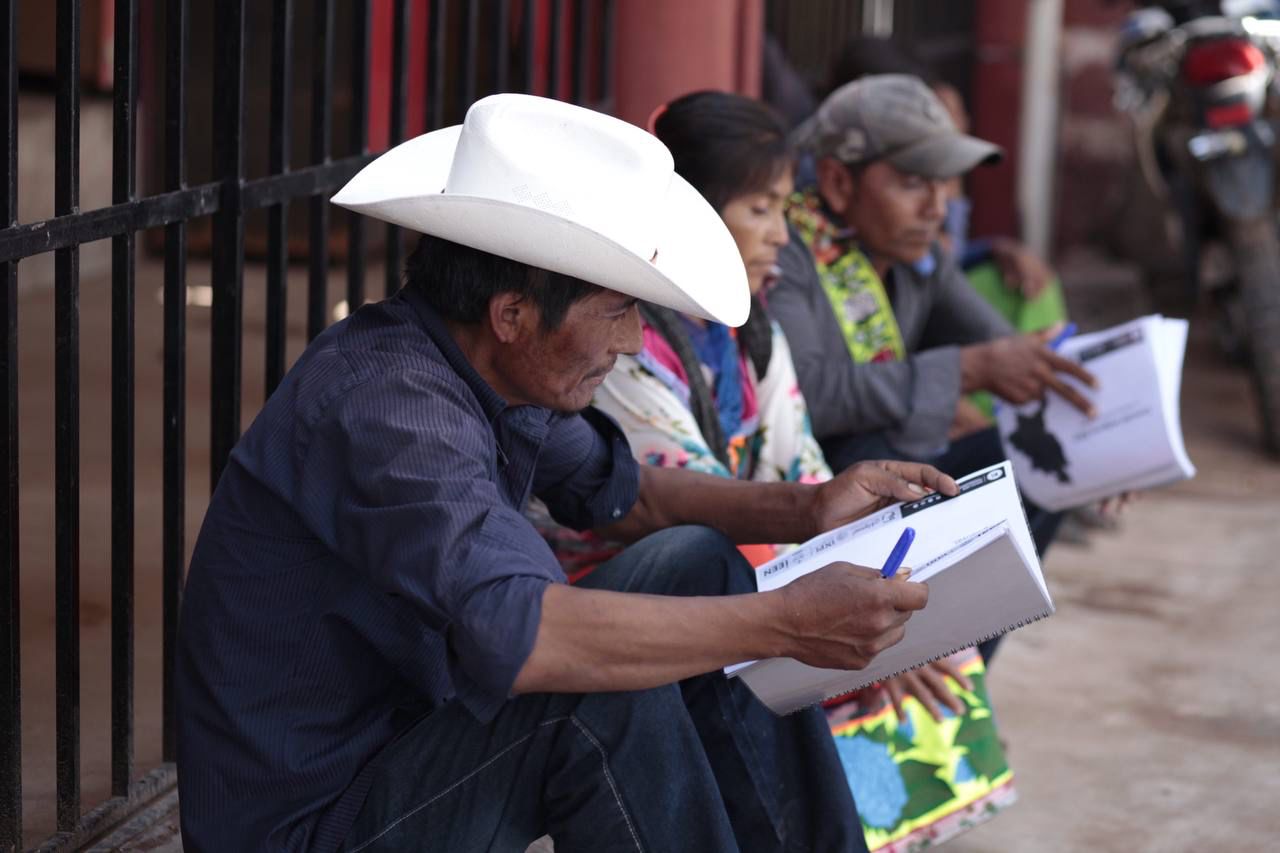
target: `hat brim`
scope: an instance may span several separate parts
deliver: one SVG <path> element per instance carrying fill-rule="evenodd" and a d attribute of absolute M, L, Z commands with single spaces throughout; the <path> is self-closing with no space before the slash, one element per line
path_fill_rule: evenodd
<path fill-rule="evenodd" d="M 420 136 L 385 152 L 360 172 L 330 200 L 352 211 L 530 265 L 564 274 L 684 313 L 732 326 L 745 322 L 751 305 L 745 269 L 737 246 L 717 212 L 690 184 L 674 173 L 658 212 L 657 256 L 650 259 L 581 224 L 534 207 L 491 199 L 444 193 L 462 127 L 457 125 Z"/>
<path fill-rule="evenodd" d="M 1000 147 L 984 140 L 958 133 L 949 133 L 930 137 L 908 145 L 885 157 L 886 161 L 904 172 L 929 178 L 947 179 L 962 175 L 981 165 L 995 164 L 1003 160 L 1004 152 Z"/>

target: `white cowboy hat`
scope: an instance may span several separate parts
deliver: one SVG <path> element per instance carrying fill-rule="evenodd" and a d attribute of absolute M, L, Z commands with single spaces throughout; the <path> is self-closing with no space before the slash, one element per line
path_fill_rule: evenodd
<path fill-rule="evenodd" d="M 671 154 L 657 138 L 619 119 L 555 100 L 519 94 L 497 94 L 478 101 L 468 110 L 463 124 L 422 135 L 391 149 L 370 163 L 331 199 L 333 203 L 369 216 L 541 268 L 565 274 L 675 310 L 733 326 L 742 325 L 749 313 L 749 292 L 744 266 L 734 241 L 716 211 L 674 169 Z"/>

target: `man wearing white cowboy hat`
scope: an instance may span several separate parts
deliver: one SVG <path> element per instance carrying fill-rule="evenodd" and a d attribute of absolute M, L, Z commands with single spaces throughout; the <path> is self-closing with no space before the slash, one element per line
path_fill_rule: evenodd
<path fill-rule="evenodd" d="M 832 741 L 817 710 L 777 719 L 719 669 L 740 660 L 785 655 L 823 666 L 858 668 L 902 636 L 905 619 L 927 602 L 926 588 L 837 563 L 779 592 L 754 593 L 753 576 L 731 542 L 797 541 L 895 500 L 956 486 L 930 467 L 905 463 L 867 464 L 824 486 L 760 485 L 637 466 L 617 426 L 587 405 L 618 354 L 641 348 L 637 299 L 735 325 L 746 319 L 748 287 L 735 244 L 713 209 L 674 172 L 667 149 L 639 129 L 587 110 L 528 96 L 498 95 L 473 105 L 463 125 L 418 137 L 375 160 L 334 198 L 335 203 L 424 233 L 399 295 L 356 312 L 315 339 L 230 455 L 196 545 L 185 595 L 178 661 L 179 770 L 184 840 L 187 850 L 515 850 L 548 832 L 559 850 L 865 850 Z M 573 588 L 520 510 L 533 493 L 561 523 L 638 542 Z"/>

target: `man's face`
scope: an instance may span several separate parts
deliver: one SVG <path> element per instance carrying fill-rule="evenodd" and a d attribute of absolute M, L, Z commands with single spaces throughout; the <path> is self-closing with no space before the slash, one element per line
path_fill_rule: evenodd
<path fill-rule="evenodd" d="M 903 172 L 885 161 L 869 164 L 858 174 L 849 174 L 843 214 L 847 225 L 854 229 L 860 243 L 869 252 L 894 262 L 913 264 L 924 258 L 940 235 L 946 214 L 947 181 L 928 178 Z"/>
<path fill-rule="evenodd" d="M 507 347 L 502 370 L 506 384 L 518 399 L 509 399 L 511 403 L 523 402 L 563 412 L 576 412 L 588 406 L 596 390 L 612 369 L 618 354 L 636 354 L 642 349 L 642 327 L 636 299 L 618 292 L 602 289 L 572 304 L 560 325 L 552 331 L 544 330 L 536 310 L 527 313 L 518 338 Z"/>
<path fill-rule="evenodd" d="M 721 216 L 737 245 L 746 269 L 750 289 L 753 294 L 758 292 L 766 280 L 776 269 L 778 253 L 788 240 L 784 210 L 786 201 L 793 189 L 793 179 L 789 168 L 783 170 L 765 189 L 732 198 L 723 208 Z"/>

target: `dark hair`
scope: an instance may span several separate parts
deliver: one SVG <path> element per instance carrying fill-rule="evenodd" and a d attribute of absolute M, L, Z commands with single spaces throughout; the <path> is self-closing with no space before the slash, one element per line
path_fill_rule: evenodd
<path fill-rule="evenodd" d="M 735 197 L 764 189 L 792 164 L 792 152 L 788 142 L 788 129 L 784 119 L 764 103 L 741 95 L 712 91 L 701 91 L 686 95 L 671 102 L 655 119 L 653 131 L 672 153 L 676 172 L 697 189 L 718 212 Z"/>
<path fill-rule="evenodd" d="M 926 63 L 917 58 L 905 46 L 884 37 L 861 35 L 852 38 L 846 42 L 830 66 L 826 90 L 827 95 L 846 84 L 867 76 L 887 74 L 903 74 L 918 77 L 931 87 L 937 83 L 936 76 Z"/>
<path fill-rule="evenodd" d="M 765 189 L 794 162 L 785 120 L 766 104 L 744 96 L 716 91 L 699 91 L 682 96 L 668 104 L 655 119 L 653 132 L 672 152 L 676 172 L 698 190 L 718 212 L 735 197 Z M 652 312 L 645 317 L 666 340 L 681 361 L 690 380 L 691 407 L 705 439 L 717 457 L 727 466 L 727 446 L 707 386 L 695 380 L 702 377 L 688 335 L 679 324 Z M 759 377 L 764 376 L 772 357 L 772 330 L 770 320 L 757 298 L 753 297 L 749 318 L 738 331 L 739 346 L 748 354 Z"/>
<path fill-rule="evenodd" d="M 560 325 L 572 304 L 599 290 L 598 286 L 570 276 L 546 270 L 430 235 L 423 235 L 405 264 L 405 286 L 414 289 L 445 319 L 464 324 L 477 324 L 486 316 L 491 299 L 500 293 L 513 292 L 529 297 L 539 310 L 542 329 L 552 331 Z"/>

